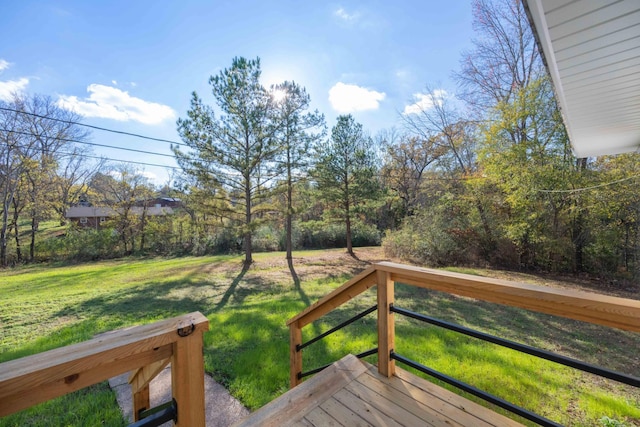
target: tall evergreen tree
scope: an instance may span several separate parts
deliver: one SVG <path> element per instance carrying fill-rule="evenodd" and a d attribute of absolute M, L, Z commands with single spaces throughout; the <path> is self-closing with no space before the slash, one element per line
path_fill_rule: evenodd
<path fill-rule="evenodd" d="M 313 174 L 322 198 L 329 204 L 333 204 L 345 222 L 347 251 L 351 256 L 355 257 L 352 245 L 352 220 L 355 209 L 367 201 L 375 199 L 379 186 L 375 176 L 375 168 L 374 155 L 371 149 L 372 143 L 371 139 L 365 135 L 361 124 L 357 123 L 351 115 L 342 115 L 337 118 L 337 124 L 332 128 L 331 137 L 327 142 L 319 147 L 318 162 Z"/>
<path fill-rule="evenodd" d="M 294 82 L 286 82 L 272 87 L 272 93 L 276 102 L 277 119 L 279 131 L 277 135 L 281 146 L 280 157 L 280 166 L 285 175 L 286 211 L 285 209 L 286 258 L 293 273 L 292 254 L 292 223 L 294 214 L 293 187 L 299 176 L 309 168 L 310 164 L 309 150 L 314 143 L 325 135 L 325 125 L 324 116 L 317 111 L 308 112 L 310 102 L 310 98 L 305 89 Z"/>
<path fill-rule="evenodd" d="M 179 164 L 185 173 L 195 179 L 197 185 L 212 189 L 212 197 L 219 197 L 222 203 L 215 205 L 216 213 L 229 219 L 243 237 L 246 268 L 252 263 L 252 235 L 257 225 L 256 214 L 265 204 L 270 194 L 268 183 L 275 175 L 275 158 L 278 152 L 278 145 L 275 136 L 277 129 L 273 120 L 274 108 L 272 96 L 260 83 L 261 70 L 259 57 L 253 61 L 241 57 L 233 59 L 231 67 L 210 78 L 209 83 L 220 114 L 219 116 L 194 92 L 192 96 L 191 105 L 186 118 L 177 120 L 178 131 L 182 139 L 189 147 L 186 151 L 178 147 L 173 147 Z M 226 198 L 226 193 L 235 197 L 230 200 Z"/>

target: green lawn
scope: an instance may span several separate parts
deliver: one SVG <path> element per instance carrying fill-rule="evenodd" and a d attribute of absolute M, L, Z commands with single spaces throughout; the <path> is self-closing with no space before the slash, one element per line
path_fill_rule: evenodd
<path fill-rule="evenodd" d="M 318 274 L 328 250 L 295 253 L 300 265 L 301 286 L 295 286 L 289 277 L 282 253 L 258 254 L 254 266 L 245 274 L 241 274 L 241 257 L 230 256 L 108 261 L 71 266 L 31 266 L 0 272 L 0 291 L 3 296 L 0 306 L 0 362 L 88 339 L 96 334 L 121 327 L 150 322 L 197 310 L 209 317 L 211 329 L 205 336 L 205 368 L 249 408 L 256 409 L 288 389 L 288 332 L 285 321 L 342 283 L 363 265 L 351 260 L 347 269 L 329 268 Z M 597 426 L 606 424 L 602 417 L 623 421 L 628 425 L 640 425 L 640 395 L 624 387 L 526 356 L 408 320 L 397 318 L 397 352 L 515 402 L 564 424 Z M 395 304 L 417 311 L 465 324 L 515 340 L 557 351 L 585 360 L 638 375 L 640 339 L 637 334 L 630 334 L 534 314 L 522 310 L 482 303 L 398 285 Z M 103 384 L 22 413 L 0 419 L 0 426 L 49 425 L 123 425 L 113 396 Z M 304 350 L 305 369 L 331 362 L 349 352 L 356 353 L 375 347 L 375 313 L 331 337 Z M 368 292 L 304 330 L 305 340 L 374 303 L 375 292 Z"/>

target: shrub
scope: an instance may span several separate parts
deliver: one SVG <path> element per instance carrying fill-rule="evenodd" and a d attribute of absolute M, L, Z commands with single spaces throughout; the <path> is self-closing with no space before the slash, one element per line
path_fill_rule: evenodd
<path fill-rule="evenodd" d="M 320 221 L 309 221 L 296 223 L 293 230 L 294 242 L 294 247 L 298 249 L 316 249 L 337 248 L 346 247 L 346 231 L 344 223 L 339 223 Z M 372 246 L 379 245 L 381 241 L 381 237 L 380 233 L 375 226 L 358 221 L 354 221 L 352 225 L 352 242 L 353 246 Z"/>
<path fill-rule="evenodd" d="M 57 260 L 71 260 L 82 261 L 117 257 L 123 255 L 117 233 L 112 229 L 108 228 L 98 229 L 77 229 L 71 226 L 63 236 L 47 239 L 41 242 L 38 247 L 39 256 L 46 259 Z"/>

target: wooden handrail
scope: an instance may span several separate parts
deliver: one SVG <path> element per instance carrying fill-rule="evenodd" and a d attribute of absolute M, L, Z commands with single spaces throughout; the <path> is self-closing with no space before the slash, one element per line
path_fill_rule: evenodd
<path fill-rule="evenodd" d="M 392 280 L 397 283 L 404 283 L 420 287 L 526 309 L 625 330 L 640 332 L 640 301 L 575 290 L 547 287 L 437 270 L 423 268 L 387 262 L 382 262 L 375 265 L 376 269 L 390 273 Z"/>
<path fill-rule="evenodd" d="M 394 329 L 393 314 L 389 309 L 389 304 L 393 302 L 394 283 L 401 283 L 500 304 L 522 308 L 534 311 L 640 333 L 640 301 L 609 296 L 589 292 L 547 287 L 463 274 L 423 268 L 388 262 L 381 262 L 371 266 L 288 321 L 290 332 L 290 383 L 292 388 L 301 382 L 298 373 L 302 372 L 302 355 L 298 347 L 302 342 L 302 328 L 343 304 L 376 284 L 383 284 L 384 288 L 378 287 L 378 368 L 381 373 L 390 377 L 394 371 L 394 365 L 388 354 L 394 345 Z"/>
<path fill-rule="evenodd" d="M 374 266 L 370 266 L 362 272 L 351 279 L 344 284 L 316 302 L 297 315 L 287 321 L 290 331 L 290 386 L 293 387 L 299 384 L 301 380 L 298 376 L 298 372 L 302 372 L 302 353 L 297 347 L 302 344 L 302 328 L 375 285 L 377 280 Z"/>
<path fill-rule="evenodd" d="M 5 416 L 37 404 L 100 382 L 119 374 L 138 369 L 131 380 L 139 392 L 144 390 L 151 378 L 147 366 L 156 367 L 170 360 L 172 364 L 172 391 L 178 405 L 179 426 L 204 426 L 204 385 L 203 334 L 208 328 L 208 319 L 198 311 L 185 315 L 147 325 L 143 325 L 106 333 L 91 340 L 10 361 L 0 364 L 0 416 Z M 145 375 L 144 380 L 139 382 L 138 375 Z M 145 399 L 137 399 L 143 404 Z M 134 387 L 134 402 L 136 392 Z M 148 410 L 148 396 L 146 404 Z"/>
<path fill-rule="evenodd" d="M 287 321 L 286 325 L 290 325 L 296 322 L 302 327 L 314 321 L 368 289 L 376 284 L 375 265 L 368 267 L 360 273 L 304 310 L 300 313 Z"/>

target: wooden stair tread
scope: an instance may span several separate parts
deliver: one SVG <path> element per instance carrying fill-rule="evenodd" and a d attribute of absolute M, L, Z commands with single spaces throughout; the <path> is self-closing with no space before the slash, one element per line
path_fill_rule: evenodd
<path fill-rule="evenodd" d="M 235 427 L 266 426 L 393 426 L 475 427 L 506 426 L 517 427 L 521 424 L 476 403 L 396 367 L 396 375 L 390 378 L 380 375 L 375 366 L 359 360 L 354 355 L 347 355 L 310 379 L 279 397 L 234 425 Z"/>

